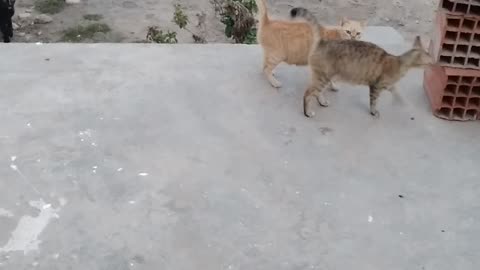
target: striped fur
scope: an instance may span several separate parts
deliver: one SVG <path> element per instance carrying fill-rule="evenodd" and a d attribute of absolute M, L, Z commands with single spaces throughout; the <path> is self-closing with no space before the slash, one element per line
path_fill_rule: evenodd
<path fill-rule="evenodd" d="M 263 72 L 272 86 L 277 87 L 281 87 L 281 83 L 274 76 L 273 71 L 280 63 L 284 62 L 291 65 L 307 65 L 310 51 L 313 43 L 321 37 L 329 39 L 343 39 L 348 37 L 342 27 L 336 28 L 327 28 L 320 25 L 318 23 L 312 24 L 306 21 L 280 20 L 272 20 L 268 15 L 266 4 L 266 0 L 256 0 L 258 8 L 258 16 L 259 26 L 257 32 L 257 41 L 262 46 L 263 52 Z"/>

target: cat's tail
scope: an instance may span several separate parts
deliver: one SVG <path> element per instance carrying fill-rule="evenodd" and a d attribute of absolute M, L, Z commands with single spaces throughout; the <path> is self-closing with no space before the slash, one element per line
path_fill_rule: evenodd
<path fill-rule="evenodd" d="M 266 0 L 256 0 L 257 8 L 258 8 L 259 20 L 260 28 L 269 22 L 268 12 L 267 11 Z"/>
<path fill-rule="evenodd" d="M 313 31 L 314 39 L 314 43 L 317 43 L 320 39 L 320 31 L 323 31 L 323 27 L 319 24 L 316 18 L 310 11 L 305 8 L 301 7 L 296 7 L 291 9 L 290 13 L 290 17 L 293 19 L 297 18 L 301 18 L 303 19 L 311 25 Z"/>

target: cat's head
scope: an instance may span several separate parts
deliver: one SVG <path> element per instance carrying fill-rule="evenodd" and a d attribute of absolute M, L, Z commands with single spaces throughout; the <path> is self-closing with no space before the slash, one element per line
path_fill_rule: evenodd
<path fill-rule="evenodd" d="M 422 67 L 434 64 L 434 60 L 432 56 L 426 51 L 422 45 L 421 39 L 420 36 L 416 36 L 412 49 L 409 51 L 410 57 L 410 65 L 413 67 Z"/>
<path fill-rule="evenodd" d="M 340 26 L 341 28 L 344 32 L 348 39 L 359 40 L 361 37 L 364 29 L 366 25 L 366 21 L 361 21 L 351 20 L 345 17 L 343 17 L 340 22 Z"/>

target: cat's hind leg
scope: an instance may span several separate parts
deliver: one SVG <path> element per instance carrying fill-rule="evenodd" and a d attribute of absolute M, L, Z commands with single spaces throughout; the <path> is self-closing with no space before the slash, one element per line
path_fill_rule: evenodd
<path fill-rule="evenodd" d="M 388 89 L 388 88 L 383 86 L 377 85 L 372 85 L 369 87 L 370 107 L 370 114 L 375 118 L 379 118 L 380 116 L 380 114 L 376 107 L 377 107 L 377 101 L 380 94 L 383 90 Z"/>
<path fill-rule="evenodd" d="M 264 55 L 263 71 L 267 79 L 273 87 L 278 88 L 279 88 L 283 85 L 274 77 L 273 70 L 284 60 L 282 60 L 278 57 L 277 57 L 270 55 Z"/>
<path fill-rule="evenodd" d="M 315 113 L 312 108 L 313 99 L 317 99 L 318 103 L 322 106 L 325 107 L 329 106 L 329 102 L 324 95 L 324 90 L 330 88 L 331 82 L 328 78 L 322 77 L 324 78 L 314 78 L 304 94 L 304 115 L 307 117 L 314 117 Z"/>

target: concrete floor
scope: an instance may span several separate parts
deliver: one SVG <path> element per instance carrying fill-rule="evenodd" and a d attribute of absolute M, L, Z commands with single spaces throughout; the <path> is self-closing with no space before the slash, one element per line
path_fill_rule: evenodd
<path fill-rule="evenodd" d="M 376 120 L 368 114 L 368 91 L 365 87 L 341 86 L 340 93 L 330 93 L 330 108 L 318 108 L 316 118 L 308 119 L 303 116 L 301 104 L 308 77 L 305 68 L 281 66 L 276 73 L 285 86 L 279 90 L 272 89 L 261 74 L 261 52 L 258 46 L 226 45 L 188 45 L 168 46 L 133 44 L 61 45 L 10 44 L 0 46 L 0 124 L 0 269 L 85 270 L 161 269 L 184 270 L 244 269 L 401 270 L 475 270 L 480 268 L 480 171 L 479 122 L 448 122 L 432 116 L 422 85 L 422 71 L 413 71 L 397 86 L 405 101 L 397 104 L 387 92 L 379 100 L 380 119 Z M 400 53 L 407 45 L 384 42 L 388 50 Z"/>

